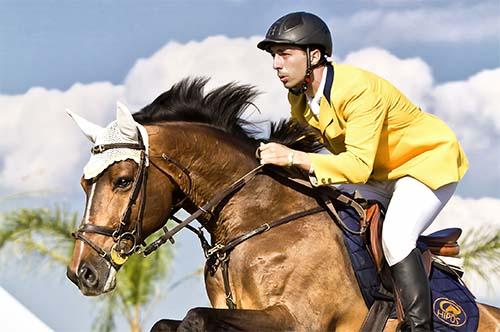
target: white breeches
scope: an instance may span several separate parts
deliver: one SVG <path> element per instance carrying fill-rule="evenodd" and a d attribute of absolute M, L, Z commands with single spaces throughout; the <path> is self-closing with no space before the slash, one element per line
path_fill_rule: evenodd
<path fill-rule="evenodd" d="M 344 191 L 352 193 L 356 190 L 366 199 L 373 199 L 382 203 L 387 208 L 382 233 L 382 241 L 384 253 L 390 267 L 403 260 L 416 246 L 416 240 L 433 221 L 454 193 L 457 183 L 451 183 L 434 190 L 412 177 L 407 176 L 393 181 L 369 181 L 365 184 L 343 184 L 335 186 Z"/>

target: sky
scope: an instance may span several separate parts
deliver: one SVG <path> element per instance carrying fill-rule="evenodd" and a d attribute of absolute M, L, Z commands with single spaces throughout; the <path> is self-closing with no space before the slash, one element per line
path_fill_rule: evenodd
<path fill-rule="evenodd" d="M 286 94 L 273 71 L 270 56 L 256 48 L 268 28 L 277 18 L 292 11 L 303 10 L 315 13 L 326 21 L 333 34 L 335 62 L 352 64 L 373 71 L 392 82 L 424 110 L 440 117 L 455 131 L 470 161 L 470 168 L 450 202 L 436 221 L 432 228 L 459 226 L 467 230 L 481 226 L 499 228 L 500 198 L 500 105 L 500 1 L 424 1 L 394 0 L 354 1 L 259 1 L 236 0 L 216 1 L 20 1 L 0 0 L 0 158 L 0 212 L 23 206 L 51 207 L 58 203 L 81 212 L 85 200 L 78 183 L 91 146 L 63 111 L 69 108 L 102 127 L 114 119 L 116 100 L 123 102 L 132 110 L 138 110 L 182 78 L 189 76 L 210 76 L 209 88 L 233 81 L 255 85 L 262 92 L 256 103 L 262 112 L 247 114 L 250 120 L 276 120 L 289 116 Z M 55 331 L 88 331 L 95 311 L 95 301 L 84 297 L 65 277 L 63 269 L 38 267 L 35 259 L 25 259 L 17 255 L 1 258 L 0 284 Z M 181 318 L 189 307 L 208 305 L 201 278 L 196 278 L 167 293 L 146 323 L 150 327 L 159 318 Z M 199 244 L 188 234 L 181 234 L 175 248 L 176 256 L 171 277 L 165 287 L 198 268 L 203 262 Z M 470 275 L 470 286 L 481 301 L 500 305 L 500 295 Z"/>

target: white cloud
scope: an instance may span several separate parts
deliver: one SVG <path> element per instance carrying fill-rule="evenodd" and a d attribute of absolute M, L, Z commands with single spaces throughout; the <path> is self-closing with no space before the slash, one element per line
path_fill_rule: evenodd
<path fill-rule="evenodd" d="M 498 102 L 498 98 L 500 90 L 500 68 L 490 70 L 484 70 L 463 81 L 445 83 L 438 86 L 432 91 L 434 102 L 434 106 L 435 112 L 441 116 L 461 132 L 464 144 L 472 149 L 496 149 L 498 155 L 500 151 L 497 146 L 500 133 L 500 107 Z"/>
<path fill-rule="evenodd" d="M 134 105 L 141 106 L 151 102 L 158 95 L 166 90 L 174 83 L 186 77 L 193 76 L 204 76 L 212 78 L 208 85 L 208 89 L 233 81 L 254 85 L 264 93 L 259 96 L 256 103 L 262 112 L 266 114 L 265 118 L 257 115 L 254 119 L 270 118 L 276 120 L 289 114 L 286 97 L 286 91 L 277 79 L 272 69 L 272 59 L 267 53 L 257 49 L 256 45 L 263 38 L 259 37 L 231 39 L 223 36 L 213 36 L 199 42 L 190 42 L 184 45 L 174 42 L 169 43 L 149 58 L 138 60 L 127 76 L 125 82 L 125 89 L 129 102 Z"/>
<path fill-rule="evenodd" d="M 349 36 L 366 46 L 372 43 L 379 45 L 393 45 L 402 43 L 431 42 L 453 42 L 495 40 L 499 38 L 499 2 L 491 1 L 480 3 L 464 3 L 460 4 L 452 3 L 446 6 L 438 6 L 426 5 L 411 9 L 401 8 L 366 10 L 359 11 L 350 16 L 344 17 L 335 17 L 328 21 L 336 34 Z"/>
<path fill-rule="evenodd" d="M 1 187 L 9 189 L 13 192 L 20 192 L 40 190 L 62 190 L 69 181 L 76 184 L 80 172 L 80 163 L 83 156 L 87 157 L 88 146 L 76 127 L 65 113 L 65 108 L 69 108 L 96 122 L 105 122 L 109 121 L 113 105 L 122 94 L 122 87 L 112 85 L 108 83 L 94 83 L 89 85 L 76 84 L 66 91 L 52 90 L 41 88 L 32 88 L 23 95 L 0 95 L 0 108 L 6 115 L 0 124 L 0 129 L 2 136 L 0 143 L 0 151 L 2 155 L 0 165 L 0 179 Z"/>
<path fill-rule="evenodd" d="M 497 216 L 500 214 L 500 199 L 486 197 L 478 199 L 464 198 L 457 196 L 453 196 L 444 208 L 431 226 L 428 231 L 435 231 L 439 229 L 453 227 L 460 227 L 466 233 L 480 226 L 482 226 L 493 229 L 500 227 Z"/>
<path fill-rule="evenodd" d="M 8 116 L 0 124 L 4 137 L 0 142 L 0 188 L 14 192 L 38 190 L 64 191 L 67 183 L 76 183 L 84 162 L 89 156 L 88 151 L 89 145 L 64 111 L 68 107 L 94 123 L 105 125 L 113 119 L 116 100 L 120 99 L 136 110 L 149 103 L 159 94 L 169 89 L 171 85 L 188 76 L 205 76 L 212 77 L 207 89 L 233 81 L 255 85 L 262 93 L 257 100 L 262 115 L 249 108 L 249 115 L 252 120 L 257 121 L 270 118 L 276 120 L 289 114 L 286 97 L 286 93 L 272 71 L 272 59 L 268 54 L 255 47 L 261 37 L 231 39 L 221 36 L 207 38 L 200 42 L 190 42 L 186 44 L 170 43 L 148 58 L 138 60 L 127 76 L 124 85 L 114 86 L 110 83 L 76 84 L 66 91 L 32 88 L 23 95 L 0 95 L 0 107 Z"/>
<path fill-rule="evenodd" d="M 71 108 L 93 122 L 104 125 L 113 118 L 116 99 L 122 99 L 133 110 L 139 109 L 182 78 L 195 75 L 212 77 L 209 88 L 233 81 L 255 85 L 264 93 L 258 97 L 257 103 L 263 114 L 253 114 L 252 120 L 271 119 L 275 120 L 288 116 L 289 109 L 286 99 L 286 91 L 275 76 L 270 55 L 255 48 L 260 37 L 230 39 L 223 36 L 213 36 L 202 41 L 183 44 L 173 42 L 169 43 L 148 58 L 138 60 L 128 74 L 123 85 L 114 86 L 109 83 L 76 84 L 66 91 L 33 88 L 23 95 L 0 96 L 0 109 L 10 115 L 0 122 L 0 128 L 4 134 L 0 144 L 0 186 L 15 191 L 21 191 L 51 188 L 65 188 L 67 182 L 81 172 L 82 163 L 86 160 L 88 144 L 64 113 L 66 107 Z M 391 81 L 419 105 L 445 119 L 456 132 L 466 149 L 473 158 L 470 176 L 480 178 L 487 176 L 492 184 L 500 182 L 500 153 L 488 153 L 488 162 L 482 157 L 487 151 L 496 148 L 495 143 L 500 136 L 500 119 L 497 104 L 496 87 L 500 86 L 500 69 L 484 71 L 460 82 L 450 82 L 435 86 L 430 66 L 419 58 L 400 59 L 387 51 L 379 48 L 367 48 L 348 54 L 343 61 L 364 67 L 377 73 Z"/>

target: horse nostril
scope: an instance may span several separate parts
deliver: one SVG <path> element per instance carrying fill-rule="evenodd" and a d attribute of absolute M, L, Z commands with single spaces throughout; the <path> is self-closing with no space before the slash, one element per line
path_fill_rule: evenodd
<path fill-rule="evenodd" d="M 80 267 L 78 275 L 80 280 L 84 283 L 84 285 L 90 288 L 94 287 L 97 285 L 98 281 L 97 273 L 91 265 L 88 265 L 84 263 Z"/>

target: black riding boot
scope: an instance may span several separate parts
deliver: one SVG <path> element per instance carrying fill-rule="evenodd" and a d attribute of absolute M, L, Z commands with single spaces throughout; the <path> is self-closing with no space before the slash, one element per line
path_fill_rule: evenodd
<path fill-rule="evenodd" d="M 401 331 L 421 332 L 426 331 L 432 331 L 432 321 L 431 298 L 429 283 L 423 263 L 421 254 L 419 250 L 415 248 L 409 255 L 400 262 L 389 268 L 394 281 L 394 285 L 400 296 L 405 316 L 405 320 L 401 327 Z"/>

